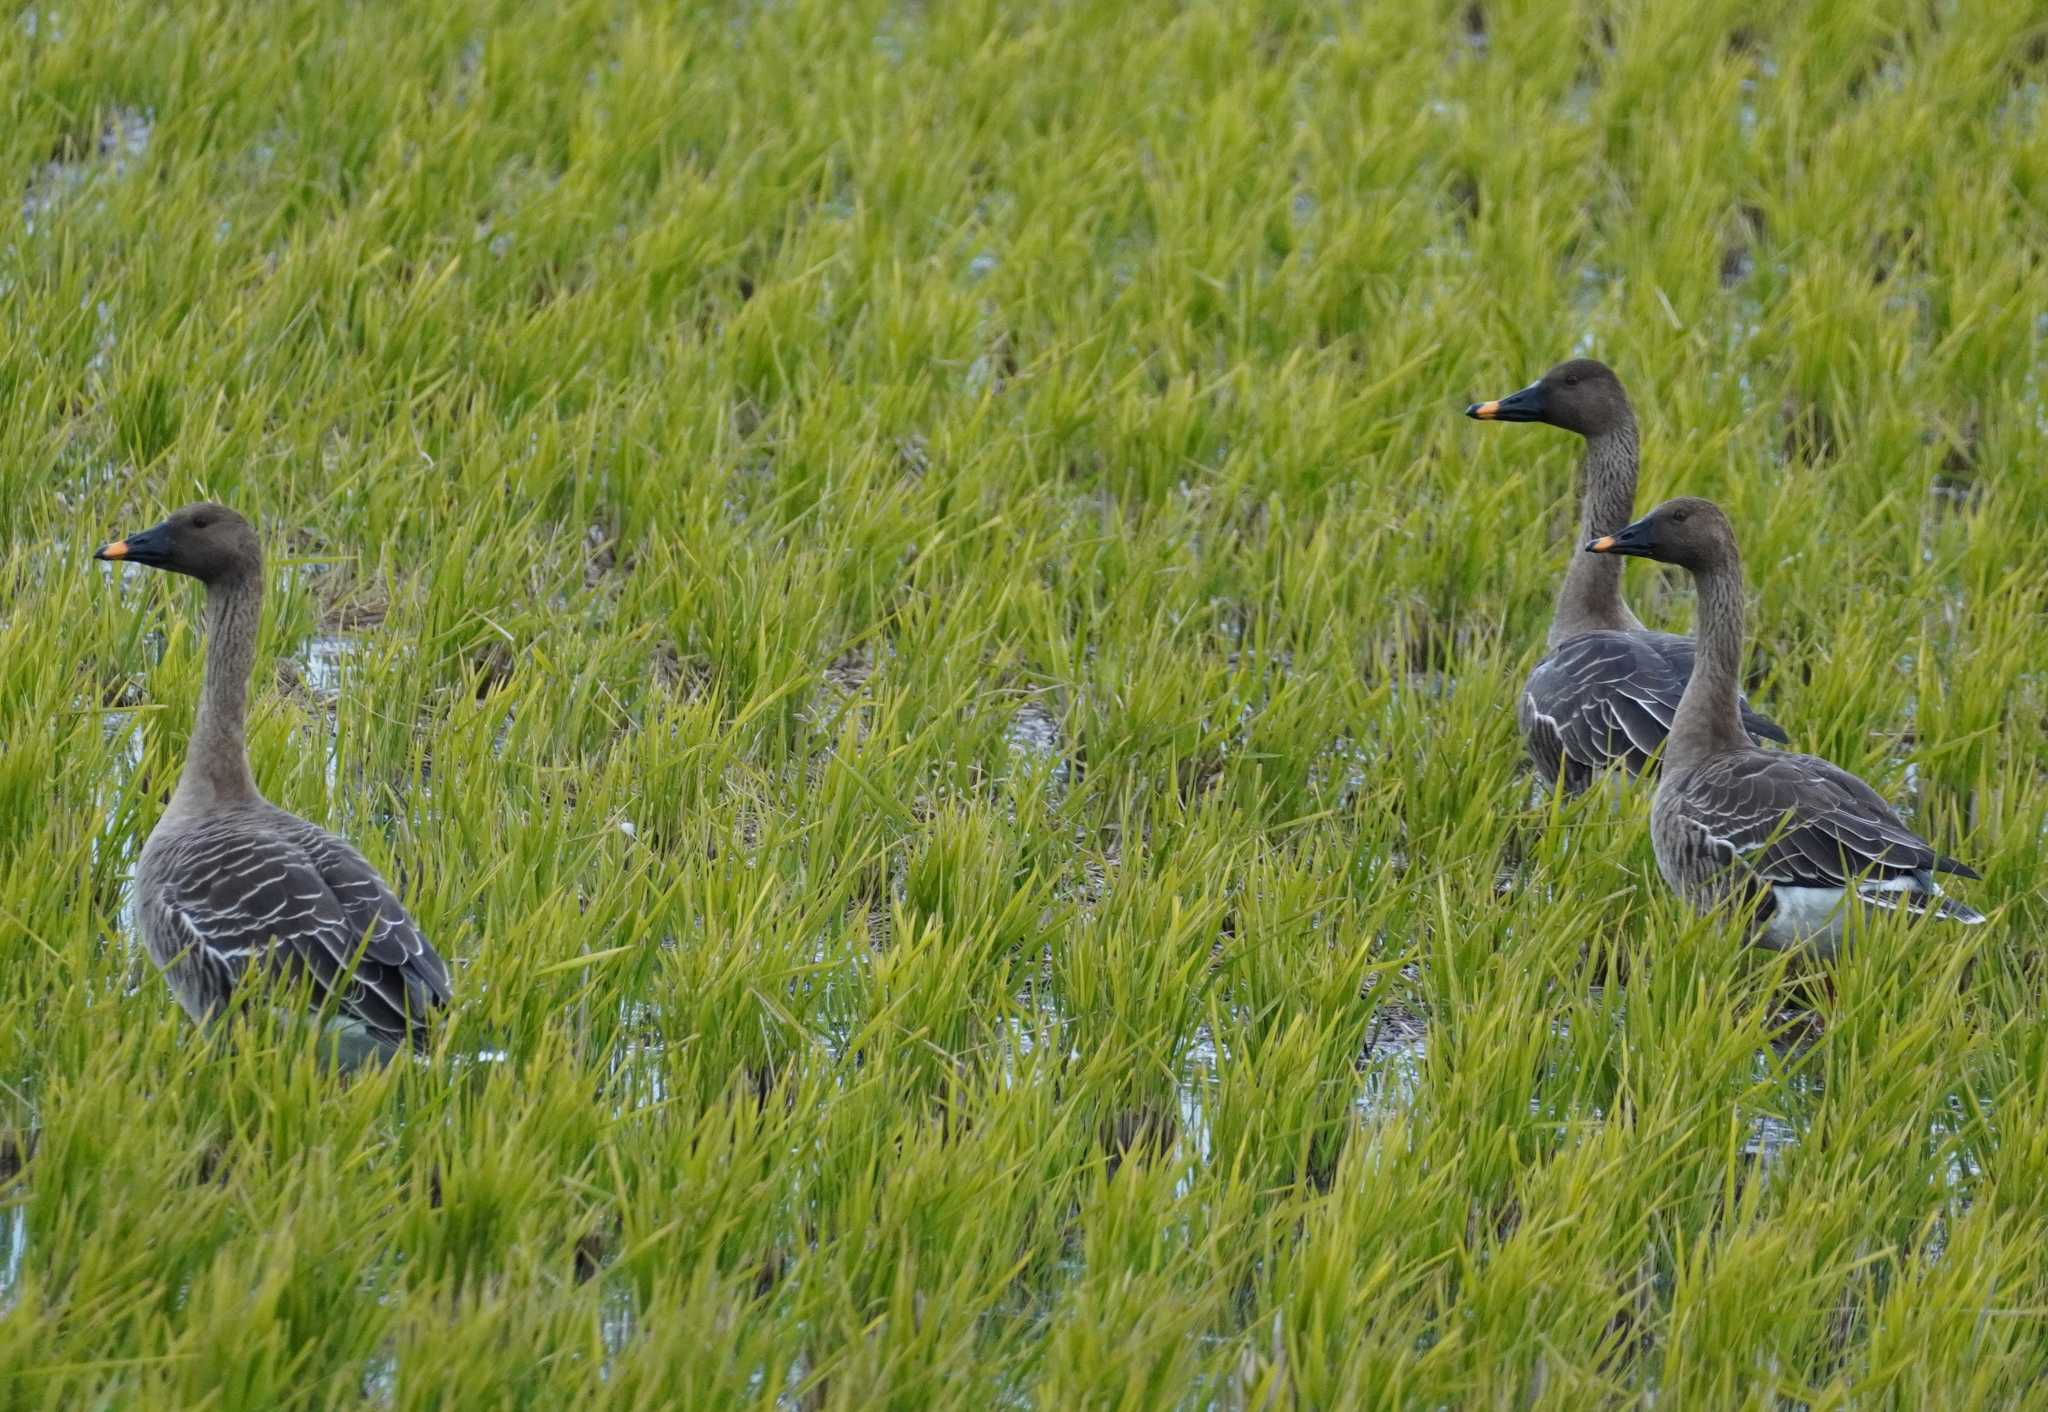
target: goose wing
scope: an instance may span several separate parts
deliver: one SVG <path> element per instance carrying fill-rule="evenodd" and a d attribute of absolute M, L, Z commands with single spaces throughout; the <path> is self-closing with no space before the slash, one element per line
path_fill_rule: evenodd
<path fill-rule="evenodd" d="M 326 830 L 280 810 L 285 831 L 301 847 L 343 909 L 354 937 L 370 937 L 366 957 L 399 974 L 412 1014 L 423 1017 L 430 1008 L 448 1003 L 452 995 L 447 967 L 384 879 L 350 843 Z"/>
<path fill-rule="evenodd" d="M 211 992 L 223 998 L 257 961 L 288 974 L 309 977 L 318 991 L 385 1043 L 425 1042 L 425 1014 L 450 996 L 446 968 L 374 869 L 350 845 L 315 826 L 279 811 L 267 818 L 236 817 L 185 832 L 164 864 L 158 905 L 183 944 L 186 962 L 212 974 Z"/>
<path fill-rule="evenodd" d="M 1568 776 L 1584 776 L 1619 761 L 1639 773 L 1664 740 L 1686 680 L 1667 655 L 1642 635 L 1602 630 L 1565 639 L 1537 665 L 1524 690 L 1523 713 L 1533 748 L 1548 758 L 1562 758 Z"/>
<path fill-rule="evenodd" d="M 1851 773 L 1813 756 L 1751 750 L 1712 757 L 1664 787 L 1675 790 L 1675 815 L 1711 855 L 1726 863 L 1741 860 L 1758 880 L 1776 887 L 1841 890 L 1855 881 L 1860 892 L 1876 901 L 1881 894 L 1940 896 L 1931 873 L 1944 871 L 1975 878 L 1975 870 L 1942 855 L 1906 825 L 1875 791 Z"/>
<path fill-rule="evenodd" d="M 1583 778 L 1612 763 L 1623 763 L 1640 774 L 1666 737 L 1694 665 L 1693 640 L 1663 633 L 1598 631 L 1566 638 L 1539 663 L 1526 685 L 1520 712 L 1533 750 L 1545 761 L 1562 758 L 1568 777 Z M 1786 741 L 1786 732 L 1742 702 L 1744 726 L 1754 740 Z"/>

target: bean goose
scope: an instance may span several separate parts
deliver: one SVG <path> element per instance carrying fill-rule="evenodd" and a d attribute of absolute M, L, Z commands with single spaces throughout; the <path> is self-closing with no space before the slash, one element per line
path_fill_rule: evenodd
<path fill-rule="evenodd" d="M 1738 714 L 1737 680 L 1743 651 L 1743 579 L 1735 537 L 1725 514 L 1712 501 L 1681 497 L 1663 503 L 1641 519 L 1588 544 L 1590 554 L 1642 556 L 1690 570 L 1698 598 L 1699 657 L 1670 729 L 1652 811 L 1652 837 L 1660 871 L 1670 885 L 1699 911 L 1754 899 L 1759 939 L 1773 948 L 1808 942 L 1829 953 L 1841 934 L 1848 903 L 1936 916 L 1970 925 L 1985 917 L 1944 895 L 1933 875 L 1943 872 L 1974 879 L 1976 871 L 1938 852 L 1909 828 L 1870 786 L 1845 770 L 1813 756 L 1763 750 L 1751 741 Z"/>
<path fill-rule="evenodd" d="M 1694 661 L 1693 639 L 1646 629 L 1623 601 L 1619 561 L 1575 553 L 1558 594 L 1544 658 L 1535 666 L 1518 703 L 1518 721 L 1534 766 L 1547 788 L 1562 776 L 1567 793 L 1583 791 L 1603 768 L 1618 762 L 1637 775 L 1650 766 L 1669 729 Z M 1468 406 L 1467 415 L 1478 420 L 1548 423 L 1580 434 L 1586 442 L 1581 468 L 1582 526 L 1585 539 L 1614 533 L 1632 518 L 1638 467 L 1637 427 L 1626 393 L 1610 368 L 1594 359 L 1577 359 L 1558 365 L 1533 384 L 1504 398 Z M 1788 736 L 1774 723 L 1744 704 L 1741 709 L 1750 736 L 1784 742 Z"/>
<path fill-rule="evenodd" d="M 338 1060 L 346 1067 L 393 1053 L 403 1043 L 424 1047 L 428 1012 L 451 996 L 447 969 L 386 883 L 346 841 L 265 801 L 252 779 L 245 743 L 246 700 L 263 594 L 262 553 L 255 531 L 242 516 L 218 504 L 197 504 L 180 509 L 158 526 L 101 548 L 95 556 L 189 575 L 205 584 L 206 657 L 202 693 L 182 774 L 164 812 L 141 850 L 136 879 L 136 913 L 143 942 L 184 1010 L 202 1025 L 218 1016 L 252 965 L 310 981 L 329 1013 Z"/>

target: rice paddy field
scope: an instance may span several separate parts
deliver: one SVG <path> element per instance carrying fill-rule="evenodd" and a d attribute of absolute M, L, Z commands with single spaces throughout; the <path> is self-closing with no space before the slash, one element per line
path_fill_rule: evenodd
<path fill-rule="evenodd" d="M 2048 1406 L 2048 1036 L 2041 951 L 2048 773 L 2048 18 L 1989 0 L 946 4 L 68 4 L 13 9 L 0 32 L 0 583 L 0 1408 L 1771 1408 Z M 1992 921 L 1975 929 L 1869 924 L 1832 966 L 1766 954 L 1682 908 L 1656 878 L 1639 784 L 1557 801 L 1533 788 L 1512 715 L 1575 537 L 1575 437 L 1459 416 L 1578 352 L 1618 368 L 1644 427 L 1643 507 L 1683 490 L 1728 506 L 1751 574 L 1752 699 L 1984 875 L 1960 891 Z M 428 1058 L 343 1080 L 273 1027 L 210 1043 L 132 942 L 129 876 L 181 762 L 201 676 L 199 589 L 93 560 L 94 547 L 207 496 L 258 521 L 272 573 L 251 718 L 255 772 L 269 798 L 349 835 L 394 881 L 454 971 L 457 1000 Z M 1627 589 L 1646 621 L 1686 631 L 1689 584 L 1638 562 Z"/>

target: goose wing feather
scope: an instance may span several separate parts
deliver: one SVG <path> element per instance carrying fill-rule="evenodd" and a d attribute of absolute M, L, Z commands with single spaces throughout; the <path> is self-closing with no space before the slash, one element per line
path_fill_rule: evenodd
<path fill-rule="evenodd" d="M 1900 890 L 1931 891 L 1933 870 L 1971 872 L 1941 855 L 1912 831 L 1868 784 L 1843 769 L 1811 756 L 1755 750 L 1714 756 L 1664 787 L 1677 791 L 1678 814 L 1717 858 L 1743 861 L 1759 880 L 1777 886 L 1839 889 L 1860 878 L 1866 888 L 1887 883 Z"/>
<path fill-rule="evenodd" d="M 264 820 L 244 816 L 214 820 L 180 833 L 162 867 L 157 905 L 185 946 L 188 959 L 212 975 L 222 998 L 257 960 L 291 975 L 310 977 L 320 993 L 338 998 L 340 1010 L 389 1043 L 425 1041 L 424 1015 L 450 996 L 446 968 L 388 887 L 356 850 L 324 830 L 279 810 Z"/>
<path fill-rule="evenodd" d="M 404 972 L 409 989 L 416 990 L 415 1013 L 424 1013 L 425 1003 L 446 1004 L 452 995 L 445 963 L 424 936 L 385 880 L 353 846 L 343 839 L 311 823 L 280 811 L 284 831 L 302 848 L 343 907 L 357 936 L 369 935 L 372 923 L 376 924 L 368 955 L 381 963 Z"/>
<path fill-rule="evenodd" d="M 1547 760 L 1563 757 L 1567 773 L 1577 779 L 1617 761 L 1640 773 L 1666 737 L 1694 665 L 1694 644 L 1690 639 L 1662 633 L 1599 631 L 1568 637 L 1540 662 L 1526 685 L 1521 711 L 1533 748 Z M 1787 740 L 1784 730 L 1742 703 L 1744 725 L 1754 739 Z"/>
<path fill-rule="evenodd" d="M 1619 760 L 1639 772 L 1663 740 L 1685 681 L 1674 673 L 1665 657 L 1634 634 L 1598 631 L 1567 638 L 1539 663 L 1525 688 L 1525 711 L 1545 728 L 1570 773 L 1593 772 Z"/>

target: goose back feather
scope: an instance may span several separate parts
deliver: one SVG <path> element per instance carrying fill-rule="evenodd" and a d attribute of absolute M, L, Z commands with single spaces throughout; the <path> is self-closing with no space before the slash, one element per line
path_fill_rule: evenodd
<path fill-rule="evenodd" d="M 1561 778 L 1568 793 L 1587 789 L 1601 771 L 1617 763 L 1636 775 L 1649 769 L 1672 724 L 1696 656 L 1692 638 L 1646 630 L 1589 632 L 1567 638 L 1541 660 L 1529 678 L 1519 701 L 1518 718 L 1531 760 L 1547 788 Z M 1785 742 L 1788 735 L 1773 721 L 1752 710 L 1745 699 L 1741 708 L 1750 737 Z"/>
<path fill-rule="evenodd" d="M 252 964 L 292 979 L 311 980 L 316 996 L 359 1025 L 379 1047 L 425 1046 L 427 1013 L 451 999 L 446 968 L 385 882 L 354 848 L 336 836 L 275 806 L 265 803 L 176 819 L 152 832 L 138 865 L 138 909 L 144 943 L 185 1011 L 201 1023 L 217 1017 Z"/>
<path fill-rule="evenodd" d="M 1814 756 L 1754 750 L 1716 755 L 1660 783 L 1652 823 L 1654 849 L 1665 880 L 1703 912 L 1729 901 L 1754 902 L 1762 939 L 1779 947 L 1807 940 L 1831 942 L 1839 937 L 1850 892 L 1862 906 L 1938 915 L 1967 925 L 1985 920 L 1978 912 L 1946 896 L 1933 875 L 1942 872 L 1975 879 L 1976 871 L 1936 850 L 1912 831 L 1871 787 L 1852 774 Z"/>

